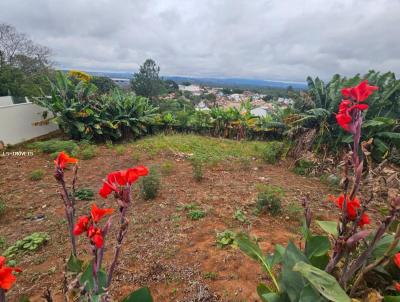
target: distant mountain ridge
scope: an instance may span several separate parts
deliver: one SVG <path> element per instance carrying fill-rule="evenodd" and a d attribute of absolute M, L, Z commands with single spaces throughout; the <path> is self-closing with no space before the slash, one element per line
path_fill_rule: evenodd
<path fill-rule="evenodd" d="M 243 87 L 266 88 L 282 88 L 284 89 L 290 86 L 295 89 L 307 89 L 307 84 L 302 82 L 280 81 L 266 80 L 262 80 L 242 78 L 223 78 L 201 77 L 175 76 L 162 76 L 163 79 L 169 79 L 174 81 L 180 84 L 184 82 L 189 82 L 193 84 L 206 85 L 224 87 Z M 88 73 L 95 76 L 104 76 L 112 78 L 125 79 L 130 79 L 133 77 L 133 73 L 121 72 L 99 72 L 85 71 Z"/>

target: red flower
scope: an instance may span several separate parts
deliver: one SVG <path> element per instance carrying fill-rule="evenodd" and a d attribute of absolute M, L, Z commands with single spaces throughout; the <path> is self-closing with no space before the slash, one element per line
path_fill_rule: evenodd
<path fill-rule="evenodd" d="M 91 211 L 91 215 L 93 222 L 97 223 L 100 219 L 101 220 L 104 215 L 107 215 L 113 213 L 114 209 L 110 208 L 98 208 L 96 204 L 93 204 L 92 207 Z"/>
<path fill-rule="evenodd" d="M 399 282 L 395 282 L 394 285 L 395 290 L 398 292 L 400 292 L 400 283 Z"/>
<path fill-rule="evenodd" d="M 338 124 L 345 130 L 349 132 L 351 132 L 351 125 L 352 119 L 351 114 L 352 110 L 357 109 L 358 109 L 362 111 L 368 109 L 368 105 L 366 104 L 356 104 L 352 106 L 351 107 L 352 103 L 350 100 L 342 100 L 342 101 L 339 105 L 339 111 L 336 115 L 336 119 Z"/>
<path fill-rule="evenodd" d="M 78 161 L 78 159 L 71 157 L 67 154 L 62 151 L 59 154 L 54 162 L 56 166 L 57 167 L 58 167 L 62 170 L 65 168 L 68 163 L 75 163 L 75 165 Z"/>
<path fill-rule="evenodd" d="M 88 216 L 83 216 L 79 218 L 74 228 L 73 233 L 75 235 L 79 235 L 86 231 L 87 231 L 89 225 L 90 219 Z"/>
<path fill-rule="evenodd" d="M 356 220 L 358 215 L 357 211 L 360 207 L 360 203 L 356 196 L 353 200 L 350 200 L 349 195 L 347 197 L 346 212 L 347 210 L 347 218 L 352 221 Z M 332 197 L 334 196 L 329 196 L 330 199 L 336 202 L 336 203 L 340 209 L 343 209 L 344 200 L 344 196 L 343 194 L 336 198 Z M 358 225 L 362 227 L 363 226 L 370 223 L 368 215 L 365 213 L 363 213 L 358 224 Z"/>
<path fill-rule="evenodd" d="M 395 254 L 394 258 L 392 259 L 394 259 L 394 263 L 396 264 L 399 269 L 400 267 L 400 252 L 396 254 Z"/>
<path fill-rule="evenodd" d="M 377 86 L 372 86 L 368 85 L 368 80 L 365 80 L 355 87 L 343 88 L 342 91 L 342 95 L 346 98 L 350 98 L 355 101 L 359 102 L 363 102 L 364 101 L 375 91 L 379 89 Z"/>
<path fill-rule="evenodd" d="M 88 232 L 88 236 L 96 247 L 97 248 L 102 248 L 103 246 L 104 241 L 101 229 L 100 228 L 96 228 L 92 226 L 90 226 Z"/>
<path fill-rule="evenodd" d="M 131 168 L 125 170 L 117 171 L 109 173 L 104 181 L 102 188 L 98 191 L 101 197 L 106 198 L 112 191 L 116 192 L 120 192 L 119 187 L 122 186 L 130 185 L 136 181 L 139 177 L 148 175 L 148 171 L 147 167 L 143 166 L 139 166 Z"/>
<path fill-rule="evenodd" d="M 6 291 L 10 289 L 15 282 L 16 281 L 16 277 L 14 276 L 13 271 L 20 272 L 21 272 L 21 269 L 17 268 L 7 267 L 5 265 L 6 260 L 4 256 L 0 256 L 0 289 L 2 289 Z"/>

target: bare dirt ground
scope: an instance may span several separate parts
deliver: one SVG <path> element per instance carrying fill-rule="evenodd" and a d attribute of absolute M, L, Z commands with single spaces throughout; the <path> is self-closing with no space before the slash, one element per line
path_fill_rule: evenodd
<path fill-rule="evenodd" d="M 335 215 L 337 209 L 325 199 L 329 189 L 316 178 L 302 177 L 290 172 L 284 162 L 277 165 L 268 165 L 254 160 L 247 170 L 235 162 L 225 162 L 205 168 L 203 181 L 195 182 L 189 161 L 169 154 L 148 155 L 140 152 L 140 164 L 151 166 L 167 160 L 174 162 L 173 171 L 167 176 L 163 176 L 161 193 L 155 200 L 145 201 L 138 196 L 138 192 L 135 188 L 134 201 L 129 216 L 131 222 L 112 288 L 112 294 L 118 300 L 139 286 L 148 285 L 156 301 L 259 301 L 256 291 L 257 284 L 261 281 L 268 282 L 259 265 L 243 254 L 240 250 L 230 247 L 222 249 L 216 246 L 216 233 L 225 230 L 245 231 L 258 238 L 262 249 L 271 252 L 275 243 L 286 245 L 289 240 L 299 243 L 299 219 L 288 209 L 300 206 L 301 197 L 309 193 L 315 218 L 326 219 Z M 17 256 L 18 265 L 23 271 L 13 289 L 7 294 L 9 301 L 18 301 L 23 297 L 30 297 L 32 301 L 41 301 L 44 290 L 48 287 L 56 301 L 61 301 L 62 275 L 65 258 L 69 256 L 69 246 L 62 202 L 58 195 L 58 186 L 53 177 L 53 162 L 49 155 L 38 153 L 31 157 L 0 157 L 0 197 L 7 205 L 6 213 L 0 218 L 0 236 L 6 241 L 2 249 L 34 232 L 47 232 L 52 239 L 38 251 Z M 96 157 L 90 160 L 80 161 L 78 187 L 90 188 L 97 192 L 105 175 L 110 172 L 136 165 L 131 153 L 136 152 L 134 146 L 127 146 L 126 155 L 119 155 L 112 149 L 99 145 Z M 257 183 L 265 183 L 279 186 L 285 189 L 284 213 L 275 218 L 267 214 L 253 215 Z M 177 210 L 178 205 L 196 203 L 207 211 L 203 219 L 191 221 L 184 211 Z M 30 181 L 29 176 L 31 170 L 42 168 L 47 172 L 41 181 Z M 92 202 L 88 201 L 77 201 L 77 215 L 87 214 Z M 90 255 L 86 238 L 78 237 L 80 256 Z M 232 217 L 237 208 L 241 208 L 251 223 L 241 223 Z M 96 194 L 95 201 L 98 205 L 115 207 L 113 198 L 105 201 Z M 113 251 L 113 247 L 109 245 L 105 259 L 108 265 Z M 114 243 L 116 224 L 108 238 L 108 243 Z M 71 171 L 66 171 L 67 179 L 71 177 Z"/>

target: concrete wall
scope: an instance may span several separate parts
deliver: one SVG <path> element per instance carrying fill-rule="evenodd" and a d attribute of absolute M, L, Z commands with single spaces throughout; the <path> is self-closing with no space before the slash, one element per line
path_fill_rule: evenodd
<path fill-rule="evenodd" d="M 17 104 L 0 107 L 0 141 L 2 141 L 6 144 L 15 144 L 47 134 L 58 129 L 58 126 L 52 123 L 41 126 L 35 126 L 32 124 L 42 120 L 42 113 L 44 109 L 36 104 L 28 103 L 23 103 L 21 104 Z"/>

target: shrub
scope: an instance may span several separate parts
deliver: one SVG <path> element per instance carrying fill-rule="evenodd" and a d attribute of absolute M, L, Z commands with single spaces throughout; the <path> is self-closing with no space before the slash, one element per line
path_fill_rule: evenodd
<path fill-rule="evenodd" d="M 42 179 L 44 175 L 45 172 L 41 169 L 36 169 L 38 170 L 33 170 L 30 174 L 30 179 L 33 181 L 38 181 Z"/>
<path fill-rule="evenodd" d="M 270 164 L 274 164 L 278 162 L 280 159 L 283 153 L 284 149 L 284 145 L 282 142 L 272 141 L 266 143 L 264 148 L 261 150 L 262 154 L 262 157 L 264 161 Z"/>
<path fill-rule="evenodd" d="M 296 174 L 301 175 L 308 175 L 312 172 L 312 168 L 316 165 L 312 162 L 304 159 L 301 159 L 296 162 L 296 165 L 293 170 Z"/>
<path fill-rule="evenodd" d="M 93 190 L 92 190 L 88 188 L 84 188 L 77 190 L 75 193 L 75 198 L 78 200 L 93 200 L 94 198 L 94 194 Z"/>
<path fill-rule="evenodd" d="M 27 251 L 34 251 L 41 247 L 42 246 L 50 240 L 50 236 L 46 233 L 39 232 L 35 232 L 21 240 L 19 240 L 13 245 L 9 247 L 4 251 L 3 256 L 10 258 L 14 257 L 17 253 Z"/>
<path fill-rule="evenodd" d="M 256 207 L 258 211 L 267 211 L 273 215 L 278 215 L 281 211 L 281 199 L 283 198 L 284 194 L 283 190 L 279 187 L 274 186 L 270 185 L 260 185 L 262 186 L 258 186 L 260 191 L 258 194 L 256 202 Z"/>
<path fill-rule="evenodd" d="M 161 173 L 164 175 L 169 175 L 173 172 L 174 168 L 174 166 L 173 162 L 169 161 L 164 162 L 161 166 Z"/>
<path fill-rule="evenodd" d="M 199 182 L 200 181 L 203 179 L 203 164 L 202 160 L 196 157 L 194 158 L 192 158 L 191 162 L 193 174 L 193 178 L 197 181 Z"/>
<path fill-rule="evenodd" d="M 159 172 L 155 167 L 151 167 L 147 176 L 142 178 L 140 184 L 140 191 L 142 196 L 145 200 L 154 199 L 158 194 L 161 187 L 161 177 Z"/>
<path fill-rule="evenodd" d="M 78 146 L 74 141 L 70 140 L 61 140 L 51 139 L 53 140 L 42 141 L 36 142 L 29 145 L 28 147 L 37 149 L 44 153 L 54 153 L 64 151 L 70 154 L 74 151 L 78 149 Z"/>
<path fill-rule="evenodd" d="M 0 216 L 1 216 L 5 213 L 6 209 L 6 205 L 4 201 L 1 199 L 0 200 Z"/>

